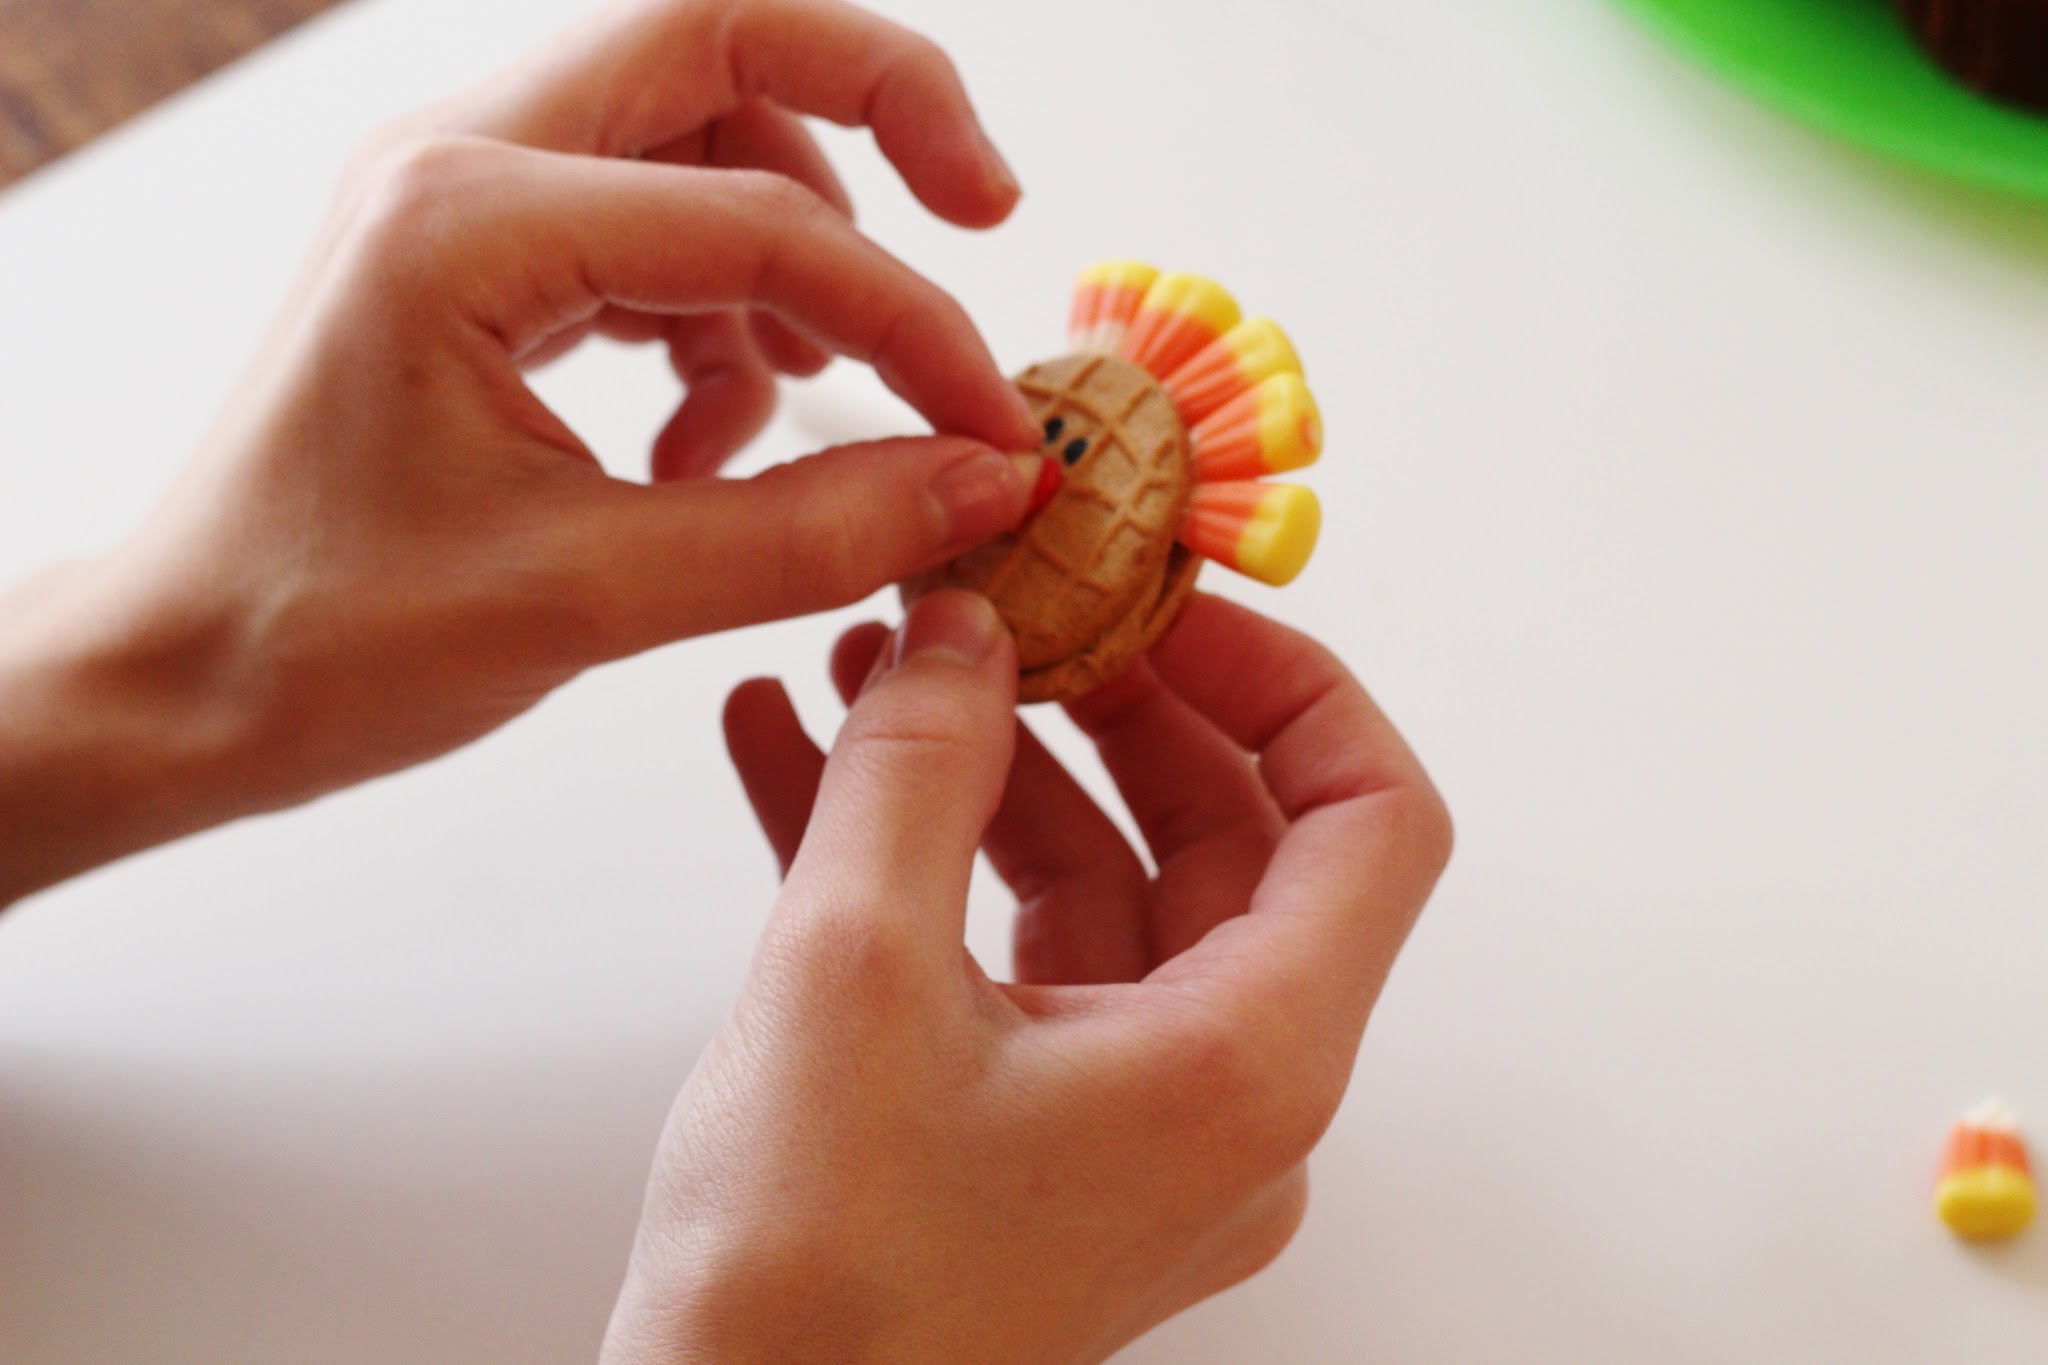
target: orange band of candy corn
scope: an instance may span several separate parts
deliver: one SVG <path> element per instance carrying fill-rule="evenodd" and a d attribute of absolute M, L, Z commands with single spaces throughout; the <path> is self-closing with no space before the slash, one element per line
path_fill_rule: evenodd
<path fill-rule="evenodd" d="M 1322 451 L 1323 431 L 1319 410 L 1305 382 L 1298 374 L 1282 373 L 1268 377 L 1250 391 L 1239 395 L 1196 424 L 1189 435 L 1196 480 L 1211 482 L 1250 479 L 1300 468 L 1314 462 Z"/>
<path fill-rule="evenodd" d="M 1242 321 L 1176 368 L 1163 382 L 1175 402 L 1184 420 L 1192 425 L 1274 374 L 1301 374 L 1301 366 L 1292 345 L 1278 325 L 1263 317 Z"/>
<path fill-rule="evenodd" d="M 1122 355 L 1154 376 L 1162 379 L 1239 322 L 1240 314 L 1234 299 L 1218 284 L 1201 276 L 1171 271 L 1158 276 L 1148 288 L 1122 346 Z"/>
<path fill-rule="evenodd" d="M 2031 1175 L 2029 1153 L 2018 1133 L 2006 1129 L 1982 1127 L 1960 1122 L 1952 1131 L 1943 1154 L 1941 1173 L 1946 1176 L 1960 1170 L 1999 1166 Z"/>
<path fill-rule="evenodd" d="M 1070 347 L 1077 352 L 1115 354 L 1121 345 L 1149 287 L 1160 274 L 1153 266 L 1134 261 L 1112 261 L 1092 265 L 1084 270 L 1076 283 L 1070 314 L 1068 333 Z"/>

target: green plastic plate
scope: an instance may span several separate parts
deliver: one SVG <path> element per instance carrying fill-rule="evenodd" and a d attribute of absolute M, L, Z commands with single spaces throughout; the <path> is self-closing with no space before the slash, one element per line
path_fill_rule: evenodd
<path fill-rule="evenodd" d="M 1870 148 L 1940 173 L 2024 194 L 2048 198 L 2048 118 L 2005 109 L 1953 82 L 1919 49 L 1890 0 L 1616 0 L 1622 6 L 1699 61 L 1794 116 Z"/>

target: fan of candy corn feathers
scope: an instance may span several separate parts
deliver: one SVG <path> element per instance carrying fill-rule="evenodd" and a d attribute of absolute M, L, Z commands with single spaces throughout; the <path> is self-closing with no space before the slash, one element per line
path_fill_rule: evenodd
<path fill-rule="evenodd" d="M 1068 341 L 1076 353 L 1118 355 L 1153 376 L 1171 397 L 1186 429 L 1194 483 L 1177 539 L 1205 558 L 1272 585 L 1285 584 L 1298 574 L 1314 550 L 1321 520 L 1319 503 L 1311 489 L 1262 477 L 1304 467 L 1316 460 L 1323 440 L 1319 414 L 1293 347 L 1278 325 L 1266 318 L 1243 319 L 1231 295 L 1212 280 L 1125 260 L 1090 266 L 1079 279 L 1072 303 Z"/>

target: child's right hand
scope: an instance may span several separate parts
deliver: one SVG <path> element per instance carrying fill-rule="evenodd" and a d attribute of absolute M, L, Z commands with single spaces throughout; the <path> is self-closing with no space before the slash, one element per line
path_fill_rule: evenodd
<path fill-rule="evenodd" d="M 1112 823 L 1014 716 L 1015 653 L 984 600 L 958 592 L 921 599 L 894 641 L 872 626 L 842 641 L 834 671 L 844 693 L 865 683 L 828 760 L 804 736 L 779 686 L 749 683 L 728 704 L 728 742 L 787 880 L 735 1011 L 699 1062 L 670 1120 L 604 1359 L 611 1365 L 693 1362 L 1071 1362 L 1099 1360 L 1154 1323 L 1258 1270 L 1288 1242 L 1305 1207 L 1304 1161 L 1341 1099 L 1373 1000 L 1450 851 L 1444 805 L 1405 744 L 1337 660 L 1311 641 L 1238 607 L 1198 595 L 1146 664 L 1071 709 L 1098 746 L 1158 864 L 1151 877 Z M 978 846 L 1018 897 L 1017 986 L 992 984 L 962 948 L 965 895 Z"/>

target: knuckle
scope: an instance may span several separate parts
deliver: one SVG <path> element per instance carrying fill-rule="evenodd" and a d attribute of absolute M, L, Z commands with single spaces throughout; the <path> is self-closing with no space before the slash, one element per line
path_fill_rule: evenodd
<path fill-rule="evenodd" d="M 788 963 L 791 975 L 810 998 L 859 1002 L 860 1013 L 886 1019 L 904 1016 L 916 999 L 922 977 L 918 961 L 918 945 L 905 917 L 886 904 L 849 895 L 837 895 L 806 906 L 768 951 Z"/>
<path fill-rule="evenodd" d="M 361 171 L 361 224 L 373 239 L 432 244 L 445 242 L 461 221 L 463 200 L 469 187 L 491 172 L 504 154 L 499 146 L 484 139 L 432 134 L 421 136 L 394 136 L 367 152 Z"/>
<path fill-rule="evenodd" d="M 1390 813 L 1399 846 L 1413 850 L 1419 863 L 1432 882 L 1448 865 L 1455 847 L 1455 827 L 1449 808 L 1433 784 L 1424 779 L 1409 788 Z"/>
<path fill-rule="evenodd" d="M 479 166 L 496 155 L 495 145 L 483 139 L 436 133 L 405 138 L 391 145 L 379 162 L 380 180 L 396 198 L 406 201 L 438 202 L 454 187 L 473 176 Z"/>
<path fill-rule="evenodd" d="M 977 337 L 978 333 L 971 315 L 960 301 L 939 286 L 918 278 L 915 298 L 904 308 L 909 320 L 920 320 L 950 337 Z"/>
<path fill-rule="evenodd" d="M 422 113 L 416 111 L 393 119 L 374 128 L 359 140 L 349 155 L 345 166 L 344 182 L 358 184 L 374 179 L 386 164 L 401 149 L 432 134 Z"/>
<path fill-rule="evenodd" d="M 1296 1168 L 1248 1208 L 1226 1250 L 1224 1262 L 1219 1269 L 1223 1285 L 1237 1284 L 1270 1266 L 1291 1243 L 1301 1228 L 1307 1209 L 1307 1183 L 1304 1172 Z"/>
<path fill-rule="evenodd" d="M 1315 1086 L 1289 1087 L 1269 1085 L 1242 1117 L 1244 1129 L 1241 1139 L 1249 1161 L 1249 1174 L 1268 1177 L 1307 1160 L 1335 1115 L 1335 1102 Z"/>
<path fill-rule="evenodd" d="M 756 216 L 780 227 L 805 226 L 827 214 L 828 206 L 820 196 L 792 177 L 775 172 L 755 169 L 735 169 L 721 172 L 726 188 Z"/>
<path fill-rule="evenodd" d="M 1455 821 L 1446 802 L 1434 786 L 1429 785 L 1419 818 L 1422 828 L 1419 835 L 1427 852 L 1430 865 L 1439 874 L 1447 867 L 1455 851 L 1456 839 Z"/>
<path fill-rule="evenodd" d="M 537 457 L 522 448 L 491 467 L 480 482 L 464 485 L 461 495 L 473 504 L 515 508 L 461 548 L 450 546 L 451 561 L 435 577 L 460 605 L 460 620 L 440 628 L 450 637 L 466 637 L 477 654 L 521 670 L 544 660 L 579 669 L 624 653 L 630 640 L 626 632 L 628 598 L 615 575 L 593 570 L 605 560 L 592 523 L 615 526 L 608 503 L 594 499 L 578 504 L 593 516 L 566 515 L 553 453 Z"/>
<path fill-rule="evenodd" d="M 945 50 L 934 40 L 920 33 L 908 31 L 903 34 L 901 49 L 893 64 L 891 75 L 899 79 L 907 78 L 922 87 L 958 81 L 957 68 Z"/>
<path fill-rule="evenodd" d="M 1267 1082 L 1258 1048 L 1243 1030 L 1218 1020 L 1203 1020 L 1180 1033 L 1173 1043 L 1183 1084 L 1180 1095 L 1193 1115 L 1209 1117 L 1223 1128 L 1232 1149 L 1241 1149 L 1247 1115 L 1262 1109 Z"/>
<path fill-rule="evenodd" d="M 858 313 L 870 320 L 862 357 L 886 371 L 906 365 L 906 357 L 926 352 L 971 354 L 979 345 L 979 334 L 965 307 L 942 289 L 912 272 L 891 269 L 882 273 L 872 283 Z"/>
<path fill-rule="evenodd" d="M 1257 1087 L 1257 1069 L 1250 1055 L 1250 1047 L 1238 1030 L 1206 1020 L 1174 1041 L 1187 1099 L 1205 1112 L 1231 1112 L 1239 1109 Z"/>
<path fill-rule="evenodd" d="M 849 720 L 845 746 L 845 763 L 872 781 L 886 783 L 895 780 L 931 781 L 931 775 L 956 771 L 978 756 L 978 747 L 970 737 L 971 717 L 966 699 L 952 694 L 952 690 L 925 689 L 912 701 L 877 689 Z"/>
<path fill-rule="evenodd" d="M 611 659 L 622 653 L 631 637 L 616 591 L 610 588 L 603 575 L 593 575 L 582 566 L 589 561 L 556 551 L 534 555 L 514 567 L 509 580 L 521 635 L 547 640 L 551 653 L 586 664 Z"/>
<path fill-rule="evenodd" d="M 1185 1079 L 1180 1098 L 1189 1123 L 1213 1125 L 1215 1143 L 1228 1154 L 1222 1181 L 1232 1191 L 1266 1186 L 1305 1160 L 1334 1116 L 1341 1088 L 1334 1095 L 1314 1068 L 1266 1042 L 1267 1031 L 1242 1020 L 1232 1024 L 1205 1020 L 1175 1040 L 1176 1067 Z"/>
<path fill-rule="evenodd" d="M 949 294 L 939 291 L 939 298 L 935 316 L 944 336 L 948 339 L 949 345 L 955 348 L 979 341 L 979 333 L 975 323 L 963 304 Z"/>
<path fill-rule="evenodd" d="M 445 97 L 396 115 L 373 127 L 359 139 L 347 162 L 350 174 L 370 174 L 391 156 L 417 143 L 439 137 L 454 138 L 469 120 L 465 115 L 466 94 Z"/>

